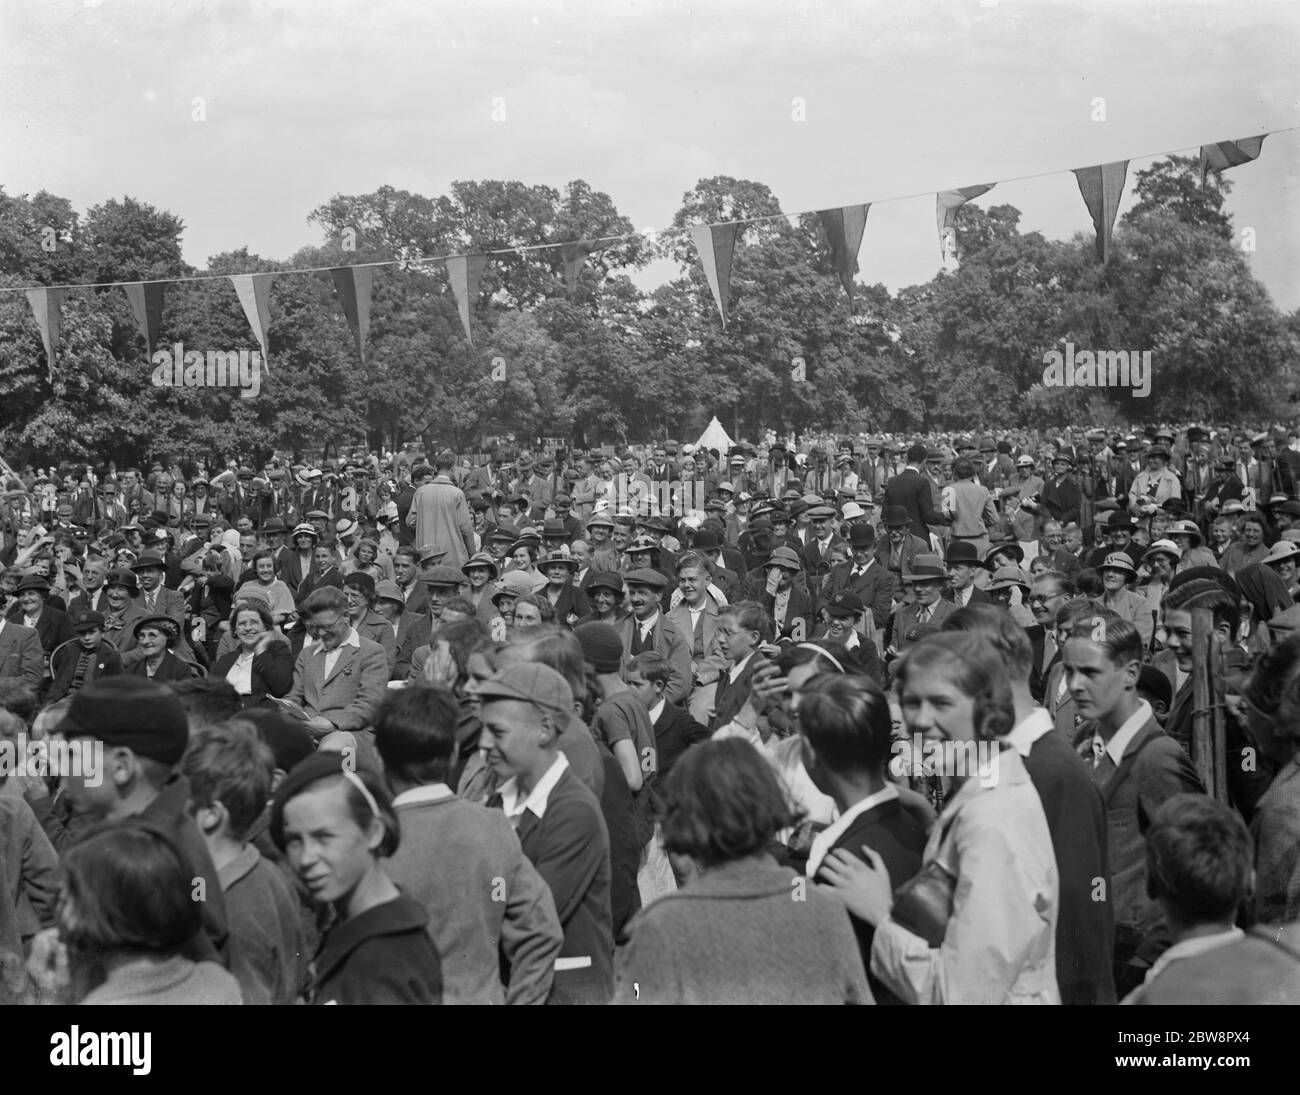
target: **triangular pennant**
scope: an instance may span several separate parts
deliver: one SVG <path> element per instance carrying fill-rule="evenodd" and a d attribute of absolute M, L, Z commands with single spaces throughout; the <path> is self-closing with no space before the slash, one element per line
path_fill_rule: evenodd
<path fill-rule="evenodd" d="M 353 335 L 360 360 L 364 363 L 370 318 L 371 296 L 374 268 L 369 265 L 331 268 L 330 272 L 346 318 Z"/>
<path fill-rule="evenodd" d="M 827 234 L 832 250 L 832 262 L 852 306 L 854 277 L 857 271 L 857 258 L 864 232 L 870 204 L 861 204 L 834 209 L 819 211 L 818 215 Z"/>
<path fill-rule="evenodd" d="M 941 250 L 941 257 L 946 258 L 956 253 L 955 223 L 960 207 L 969 201 L 991 190 L 995 184 L 978 184 L 961 188 L 939 192 L 936 196 L 936 218 Z"/>
<path fill-rule="evenodd" d="M 68 291 L 64 288 L 36 288 L 26 290 L 26 296 L 40 330 L 47 357 L 47 365 L 50 382 L 54 382 L 54 372 L 60 335 L 61 317 L 60 309 Z"/>
<path fill-rule="evenodd" d="M 577 241 L 565 242 L 560 248 L 566 286 L 569 293 L 574 293 L 578 278 L 589 255 L 615 242 L 615 238 L 590 238 Z"/>
<path fill-rule="evenodd" d="M 264 367 L 269 367 L 268 334 L 270 320 L 269 300 L 270 284 L 275 275 L 271 273 L 231 275 L 230 277 L 254 334 L 261 348 Z"/>
<path fill-rule="evenodd" d="M 738 223 L 717 225 L 696 225 L 689 228 L 690 237 L 699 254 L 705 276 L 713 295 L 725 328 L 727 324 L 730 298 L 730 279 L 735 245 L 742 225 Z"/>
<path fill-rule="evenodd" d="M 153 353 L 153 346 L 158 342 L 160 337 L 164 282 L 134 282 L 123 285 L 139 329 L 146 342 L 149 358 Z"/>
<path fill-rule="evenodd" d="M 480 279 L 487 262 L 487 256 L 482 254 L 453 256 L 446 258 L 445 263 L 452 290 L 455 297 L 467 340 L 472 347 L 473 341 L 470 319 L 470 309 L 478 300 Z"/>
<path fill-rule="evenodd" d="M 1250 138 L 1215 143 L 1200 147 L 1200 173 L 1202 187 L 1205 183 L 1208 170 L 1221 171 L 1253 161 L 1260 155 L 1265 134 Z"/>
<path fill-rule="evenodd" d="M 1128 160 L 1074 170 L 1080 190 L 1090 213 L 1096 230 L 1096 252 L 1099 263 L 1105 264 L 1109 257 L 1111 236 L 1125 182 Z"/>

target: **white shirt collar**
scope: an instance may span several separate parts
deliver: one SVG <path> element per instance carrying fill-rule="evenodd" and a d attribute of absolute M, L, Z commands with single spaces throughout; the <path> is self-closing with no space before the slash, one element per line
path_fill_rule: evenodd
<path fill-rule="evenodd" d="M 881 790 L 858 801 L 815 837 L 811 846 L 805 874 L 810 878 L 814 878 L 822 862 L 834 845 L 848 829 L 856 818 L 877 805 L 899 798 L 899 793 L 894 784 L 887 782 Z"/>
<path fill-rule="evenodd" d="M 393 799 L 392 805 L 396 807 L 401 805 L 440 801 L 454 796 L 454 792 L 444 783 L 439 782 L 412 788 L 402 792 Z"/>
<path fill-rule="evenodd" d="M 1054 724 L 1051 716 L 1044 708 L 1036 706 L 1025 718 L 1014 726 L 1005 736 L 1004 740 L 1013 747 L 1023 757 L 1028 757 L 1034 743 L 1053 730 Z"/>
<path fill-rule="evenodd" d="M 360 648 L 359 635 L 355 627 L 351 627 L 346 638 L 343 639 L 335 649 L 336 651 L 346 647 Z M 322 643 L 314 638 L 309 636 L 312 640 L 310 649 L 321 654 L 329 654 L 331 651 L 326 651 Z"/>
<path fill-rule="evenodd" d="M 1170 964 L 1180 959 L 1194 957 L 1242 939 L 1245 934 L 1242 929 L 1234 927 L 1229 930 L 1211 935 L 1195 937 L 1183 940 L 1171 946 L 1156 959 L 1144 979 L 1144 983 L 1150 983 Z"/>
<path fill-rule="evenodd" d="M 653 616 L 645 620 L 637 620 L 636 624 L 639 629 L 642 636 L 645 636 L 654 626 L 658 621 L 661 613 L 657 610 Z"/>
<path fill-rule="evenodd" d="M 666 706 L 666 699 L 660 699 L 648 712 L 648 717 L 652 725 L 658 720 Z"/>
<path fill-rule="evenodd" d="M 1093 740 L 1094 756 L 1097 751 L 1096 742 L 1102 742 L 1113 763 L 1118 767 L 1128 746 L 1139 731 L 1152 716 L 1152 711 L 1148 702 L 1143 699 L 1135 712 L 1118 730 L 1108 743 L 1104 742 L 1099 731 L 1094 731 Z"/>
<path fill-rule="evenodd" d="M 746 656 L 741 662 L 733 665 L 729 671 L 729 682 L 733 684 L 743 671 L 745 667 L 752 658 L 754 652 L 751 651 L 751 654 Z"/>
<path fill-rule="evenodd" d="M 503 810 L 506 816 L 514 825 L 518 826 L 518 820 L 525 810 L 531 810 L 537 818 L 541 819 L 544 815 L 550 794 L 569 765 L 566 755 L 560 752 L 551 766 L 537 782 L 527 797 L 520 802 L 518 795 L 517 777 L 512 777 L 500 786 Z"/>

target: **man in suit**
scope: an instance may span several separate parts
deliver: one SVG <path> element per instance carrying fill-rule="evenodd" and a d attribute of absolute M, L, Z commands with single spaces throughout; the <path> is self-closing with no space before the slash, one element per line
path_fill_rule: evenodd
<path fill-rule="evenodd" d="M 719 612 L 718 628 L 722 652 L 727 656 L 729 665 L 719 678 L 712 716 L 708 725 L 711 731 L 716 731 L 732 722 L 748 701 L 754 670 L 768 662 L 757 647 L 771 640 L 772 620 L 757 602 L 748 601 L 728 606 Z"/>
<path fill-rule="evenodd" d="M 1042 490 L 1037 504 L 1022 502 L 1022 507 L 1044 517 L 1049 517 L 1063 524 L 1080 521 L 1082 502 L 1082 494 L 1078 486 L 1073 480 L 1074 460 L 1068 453 L 1061 451 L 1052 458 L 1052 475 Z"/>
<path fill-rule="evenodd" d="M 461 571 L 445 566 L 433 566 L 424 572 L 421 579 L 425 588 L 425 612 L 417 619 L 409 611 L 402 614 L 404 620 L 411 618 L 410 627 L 404 630 L 400 622 L 395 639 L 393 662 L 395 679 L 413 679 L 415 666 L 413 655 L 418 648 L 429 644 L 442 625 L 442 614 L 446 602 L 459 595 L 465 577 Z"/>
<path fill-rule="evenodd" d="M 36 629 L 23 626 L 0 617 L 0 684 L 23 684 L 35 690 L 40 690 L 44 673 L 44 655 Z"/>
<path fill-rule="evenodd" d="M 177 623 L 180 633 L 177 649 L 178 656 L 191 657 L 185 627 L 187 605 L 185 596 L 176 590 L 167 588 L 164 584 L 166 573 L 166 562 L 163 556 L 155 552 L 144 552 L 131 566 L 132 572 L 136 575 L 141 591 L 136 604 L 148 615 L 166 615 Z"/>
<path fill-rule="evenodd" d="M 743 599 L 745 586 L 741 574 L 728 566 L 724 554 L 724 547 L 718 531 L 712 528 L 701 528 L 696 534 L 692 547 L 694 551 L 702 555 L 709 565 L 711 582 L 721 591 L 728 602 L 732 602 Z"/>
<path fill-rule="evenodd" d="M 942 596 L 957 608 L 972 604 L 989 603 L 990 599 L 987 593 L 975 585 L 975 576 L 982 570 L 979 553 L 973 541 L 954 539 L 947 548 L 944 561 L 948 569 L 949 585 L 943 592 Z"/>
<path fill-rule="evenodd" d="M 930 554 L 918 554 L 903 577 L 903 581 L 912 583 L 916 599 L 914 603 L 905 605 L 894 613 L 889 626 L 886 655 L 899 656 L 927 634 L 939 630 L 942 623 L 954 610 L 953 603 L 943 599 L 942 592 L 947 583 L 947 572 L 939 556 Z"/>
<path fill-rule="evenodd" d="M 1149 705 L 1136 696 L 1144 645 L 1136 628 L 1118 615 L 1100 610 L 1094 615 L 1080 617 L 1073 626 L 1063 654 L 1069 688 L 1084 721 L 1074 744 L 1102 793 L 1107 809 L 1107 838 L 1111 883 L 1109 892 L 1115 926 L 1114 966 L 1116 991 L 1122 996 L 1143 976 L 1142 959 L 1134 960 L 1147 937 L 1164 930 L 1160 908 L 1149 896 L 1146 885 L 1144 832 L 1165 800 L 1180 793 L 1205 791 L 1185 751 L 1160 728 Z"/>
<path fill-rule="evenodd" d="M 630 658 L 646 650 L 655 650 L 663 655 L 673 670 L 666 694 L 669 703 L 682 703 L 689 694 L 692 680 L 690 648 L 686 638 L 668 618 L 662 614 L 660 598 L 669 581 L 660 571 L 646 567 L 631 571 L 624 578 L 632 614 L 613 625 L 622 639 L 625 656 Z"/>
<path fill-rule="evenodd" d="M 916 555 L 930 552 L 929 538 L 914 534 L 911 530 L 912 520 L 907 510 L 901 506 L 892 506 L 885 509 L 884 520 L 886 535 L 876 551 L 877 562 L 899 580 L 904 571 L 910 567 Z"/>
<path fill-rule="evenodd" d="M 865 522 L 850 525 L 848 541 L 853 559 L 831 569 L 828 591 L 830 596 L 843 592 L 853 592 L 871 610 L 876 628 L 883 632 L 888 621 L 897 585 L 897 576 L 877 561 L 875 529 Z"/>
<path fill-rule="evenodd" d="M 885 486 L 885 507 L 899 506 L 908 513 L 911 533 L 929 544 L 930 526 L 948 525 L 950 518 L 937 510 L 934 505 L 931 480 L 920 471 L 926 460 L 927 451 L 923 445 L 912 445 L 907 454 L 907 464 L 902 472 L 889 480 Z"/>
<path fill-rule="evenodd" d="M 812 506 L 807 512 L 809 519 L 811 531 L 805 544 L 801 544 L 806 572 L 811 579 L 817 579 L 827 574 L 831 568 L 831 551 L 838 546 L 847 546 L 845 540 L 834 528 L 835 511 L 830 505 Z"/>
<path fill-rule="evenodd" d="M 358 635 L 349 618 L 347 601 L 342 589 L 324 586 L 310 594 L 302 606 L 307 634 L 315 641 L 300 652 L 295 665 L 293 685 L 287 698 L 307 713 L 306 728 L 319 740 L 336 731 L 358 732 L 370 725 L 386 692 L 389 671 L 387 658 L 380 644 Z M 358 752 L 358 764 L 365 758 Z"/>
<path fill-rule="evenodd" d="M 690 696 L 690 714 L 695 720 L 706 721 L 714 704 L 718 677 L 729 664 L 727 657 L 722 653 L 718 633 L 719 602 L 710 594 L 711 580 L 710 568 L 701 555 L 692 551 L 679 556 L 677 567 L 677 581 L 681 599 L 668 614 L 668 620 L 686 640 L 691 656 L 692 690 Z"/>
<path fill-rule="evenodd" d="M 610 897 L 611 878 L 609 833 L 596 798 L 574 775 L 556 743 L 561 729 L 573 711 L 573 695 L 565 679 L 550 667 L 535 663 L 522 663 L 508 667 L 478 687 L 483 726 L 481 741 L 489 765 L 503 782 L 488 804 L 501 808 L 517 832 L 522 850 L 549 888 L 564 936 L 556 966 L 551 1000 L 556 1003 L 608 1003 L 613 993 L 613 930 Z"/>
<path fill-rule="evenodd" d="M 806 876 L 824 883 L 829 880 L 823 868 L 828 857 L 836 853 L 864 860 L 864 845 L 882 859 L 895 891 L 919 872 L 934 813 L 924 801 L 902 800 L 898 788 L 885 777 L 892 744 L 889 704 L 878 688 L 852 676 L 837 676 L 815 693 L 804 694 L 798 711 L 802 761 L 815 787 L 835 801 L 839 817 L 814 837 L 806 866 Z M 876 1003 L 901 1003 L 880 980 L 869 973 L 874 927 L 850 914 Z"/>
<path fill-rule="evenodd" d="M 1036 622 L 1025 630 L 1031 644 L 1032 658 L 1030 680 L 1030 692 L 1038 703 L 1046 703 L 1044 698 L 1047 678 L 1052 668 L 1060 659 L 1060 652 L 1055 640 L 1056 617 L 1059 611 L 1075 593 L 1075 588 L 1070 580 L 1060 571 L 1045 571 L 1036 578 L 1026 602 Z"/>
<path fill-rule="evenodd" d="M 945 630 L 968 631 L 990 645 L 1004 661 L 1010 680 L 1015 722 L 1003 739 L 1020 754 L 1040 799 L 1052 838 L 1060 885 L 1056 940 L 1057 981 L 1063 1004 L 1113 1004 L 1116 1000 L 1112 967 L 1113 927 L 1110 902 L 1097 899 L 1098 887 L 1109 887 L 1106 809 L 1083 761 L 1075 753 L 1070 743 L 1055 732 L 1050 714 L 1036 703 L 1030 691 L 1031 647 L 1025 631 L 1005 612 L 988 604 L 959 610 L 945 621 Z"/>

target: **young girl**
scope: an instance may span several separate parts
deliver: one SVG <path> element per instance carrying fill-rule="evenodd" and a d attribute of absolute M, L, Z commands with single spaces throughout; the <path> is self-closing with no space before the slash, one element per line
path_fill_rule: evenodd
<path fill-rule="evenodd" d="M 322 1004 L 440 1004 L 442 985 L 440 960 L 426 932 L 427 914 L 417 901 L 400 893 L 380 862 L 397 848 L 401 830 L 382 780 L 368 771 L 355 772 L 344 754 L 320 752 L 296 765 L 277 790 L 272 806 L 271 835 L 315 901 L 332 906 L 335 918 L 312 963 L 308 1002 Z"/>

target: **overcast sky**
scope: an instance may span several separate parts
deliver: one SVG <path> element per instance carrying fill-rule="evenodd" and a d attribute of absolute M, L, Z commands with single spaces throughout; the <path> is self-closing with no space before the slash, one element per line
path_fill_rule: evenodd
<path fill-rule="evenodd" d="M 999 186 L 979 204 L 1008 202 L 1023 210 L 1022 226 L 1060 239 L 1091 226 L 1070 169 L 1130 157 L 1129 208 L 1133 175 L 1153 154 L 1300 124 L 1300 5 L 1291 0 L 1067 0 L 950 0 L 938 3 L 756 0 L 703 4 L 659 0 L 523 3 L 351 0 L 189 2 L 184 0 L 0 0 L 0 183 L 10 195 L 49 190 L 84 208 L 128 194 L 183 218 L 185 259 L 196 265 L 240 245 L 277 260 L 320 238 L 306 215 L 336 193 L 367 193 L 387 183 L 434 197 L 456 179 L 503 178 L 558 187 L 577 177 L 606 192 L 638 227 L 664 228 L 698 178 L 722 174 L 765 182 L 788 213 L 873 200 L 861 254 L 861 278 L 895 289 L 929 279 L 940 265 L 932 193 L 939 189 L 1051 172 L 1059 174 Z M 1258 162 L 1235 169 L 1229 208 L 1237 228 L 1254 227 L 1258 249 L 1250 260 L 1280 308 L 1300 307 L 1300 130 L 1269 137 Z M 641 280 L 652 285 L 673 272 L 661 264 Z M 1105 121 L 1092 120 L 1097 96 L 1105 99 Z M 495 99 L 504 100 L 505 121 L 492 120 Z M 191 119 L 201 96 L 207 120 Z"/>

